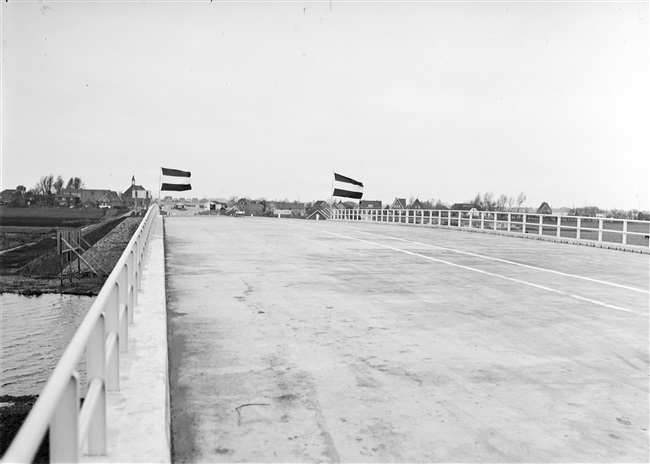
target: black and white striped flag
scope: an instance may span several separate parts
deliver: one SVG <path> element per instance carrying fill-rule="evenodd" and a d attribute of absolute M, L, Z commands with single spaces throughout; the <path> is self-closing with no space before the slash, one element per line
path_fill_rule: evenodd
<path fill-rule="evenodd" d="M 190 182 L 191 174 L 189 171 L 185 171 L 174 169 L 162 168 L 162 181 L 161 190 L 180 191 L 191 190 L 191 186 Z"/>
<path fill-rule="evenodd" d="M 332 196 L 339 197 L 344 197 L 356 199 L 361 199 L 363 194 L 363 183 L 348 177 L 340 175 L 341 174 L 334 173 L 334 190 Z"/>

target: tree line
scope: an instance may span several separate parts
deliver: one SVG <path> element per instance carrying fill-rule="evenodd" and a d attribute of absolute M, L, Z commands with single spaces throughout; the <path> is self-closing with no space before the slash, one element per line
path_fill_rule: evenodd
<path fill-rule="evenodd" d="M 497 197 L 491 192 L 485 192 L 484 194 L 478 193 L 467 203 L 473 203 L 483 208 L 488 211 L 513 211 L 515 203 L 516 205 L 516 211 L 519 212 L 527 197 L 526 193 L 522 191 L 516 198 L 505 194 L 502 194 Z"/>
<path fill-rule="evenodd" d="M 85 185 L 81 177 L 70 177 L 67 183 L 60 174 L 55 179 L 53 174 L 42 176 L 36 184 L 32 188 L 28 189 L 23 185 L 18 185 L 11 201 L 11 205 L 16 206 L 25 206 L 28 197 L 33 201 L 41 203 L 45 202 L 48 206 L 54 203 L 54 195 L 60 194 L 65 189 L 83 189 Z"/>

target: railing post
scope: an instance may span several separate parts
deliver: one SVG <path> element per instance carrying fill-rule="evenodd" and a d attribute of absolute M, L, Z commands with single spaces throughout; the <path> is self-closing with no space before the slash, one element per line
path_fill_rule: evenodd
<path fill-rule="evenodd" d="M 599 218 L 599 224 L 598 237 L 598 241 L 601 242 L 603 241 L 603 226 L 604 222 L 602 218 Z"/>
<path fill-rule="evenodd" d="M 581 238 L 581 217 L 577 217 L 576 227 L 577 225 L 576 234 L 577 234 L 576 238 L 579 239 Z"/>
<path fill-rule="evenodd" d="M 78 379 L 78 373 L 74 370 L 60 398 L 50 424 L 50 462 L 55 463 L 74 463 L 79 462 L 78 429 L 79 402 Z"/>
<path fill-rule="evenodd" d="M 137 255 L 132 250 L 127 261 L 128 265 L 127 299 L 128 324 L 132 324 L 134 321 L 134 309 L 137 303 L 137 290 L 135 290 L 138 286 L 139 273 L 137 267 Z"/>
<path fill-rule="evenodd" d="M 102 313 L 96 322 L 95 327 L 89 341 L 86 352 L 87 376 L 89 386 L 91 381 L 96 378 L 101 380 L 102 384 L 105 385 L 106 367 L 105 317 Z M 102 455 L 106 453 L 106 397 L 104 393 L 100 398 L 99 403 L 91 421 L 88 439 L 88 449 L 89 454 Z"/>
<path fill-rule="evenodd" d="M 96 456 L 101 455 L 106 455 L 107 451 L 107 442 L 106 438 L 107 432 L 107 425 L 106 420 L 107 416 L 106 409 L 106 389 L 105 382 L 101 380 L 101 387 L 98 392 L 99 396 L 98 403 L 90 419 L 88 434 L 88 454 Z"/>
<path fill-rule="evenodd" d="M 106 320 L 105 328 L 106 358 L 106 370 L 105 377 L 107 390 L 112 391 L 119 390 L 119 350 L 118 339 L 119 329 L 120 285 L 119 280 L 114 284 L 107 302 L 104 312 Z"/>
<path fill-rule="evenodd" d="M 561 237 L 561 216 L 558 215 L 556 218 L 556 237 Z"/>
<path fill-rule="evenodd" d="M 119 331 L 118 335 L 119 341 L 119 349 L 122 353 L 128 351 L 128 335 L 129 317 L 128 312 L 129 314 L 128 306 L 122 302 L 119 307 Z"/>
<path fill-rule="evenodd" d="M 119 329 L 119 315 L 120 293 L 120 285 L 119 281 L 115 283 L 112 289 L 105 308 L 104 308 L 106 336 L 107 335 L 112 332 L 118 333 Z"/>
<path fill-rule="evenodd" d="M 128 305 L 128 295 L 129 273 L 131 270 L 127 259 L 122 268 L 118 278 L 119 288 L 119 303 Z"/>
<path fill-rule="evenodd" d="M 103 313 L 98 318 L 87 346 L 86 352 L 87 377 L 89 382 L 94 378 L 99 378 L 104 380 L 105 376 L 105 317 Z"/>
<path fill-rule="evenodd" d="M 539 222 L 539 228 L 538 235 L 543 235 L 543 215 L 540 214 L 538 224 Z"/>
<path fill-rule="evenodd" d="M 138 251 L 135 256 L 136 262 L 135 264 L 138 277 L 136 281 L 137 286 L 136 289 L 136 293 L 142 289 L 142 279 L 144 264 L 144 253 L 145 247 L 141 248 L 143 249 L 138 248 Z"/>
<path fill-rule="evenodd" d="M 119 391 L 120 382 L 119 381 L 119 344 L 118 335 L 115 331 L 108 334 L 106 341 L 106 380 L 105 384 L 108 391 Z"/>
<path fill-rule="evenodd" d="M 622 242 L 623 245 L 627 244 L 627 239 L 628 225 L 628 221 L 624 219 L 623 223 Z"/>

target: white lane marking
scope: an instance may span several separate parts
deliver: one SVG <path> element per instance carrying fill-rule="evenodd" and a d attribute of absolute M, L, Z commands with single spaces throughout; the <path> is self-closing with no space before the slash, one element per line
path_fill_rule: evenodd
<path fill-rule="evenodd" d="M 559 275 L 611 286 L 642 293 L 650 294 L 650 291 L 615 283 L 609 282 L 587 277 L 566 273 L 554 270 L 525 264 L 507 260 L 469 252 L 429 244 L 401 238 L 380 234 L 373 233 L 345 227 L 336 227 L 339 229 L 347 230 L 380 237 L 421 245 L 426 247 L 438 249 L 480 258 L 504 263 Z"/>
<path fill-rule="evenodd" d="M 607 303 L 573 294 L 541 285 L 474 268 L 467 266 L 454 263 L 444 260 L 401 249 L 399 248 L 346 235 L 320 229 L 290 224 L 291 227 L 301 228 L 305 229 L 337 236 L 377 246 L 399 252 L 409 255 L 418 257 L 470 271 L 498 278 L 517 283 L 539 289 L 569 297 L 582 301 L 591 303 L 608 308 L 647 317 L 648 315 L 634 310 L 613 305 Z"/>

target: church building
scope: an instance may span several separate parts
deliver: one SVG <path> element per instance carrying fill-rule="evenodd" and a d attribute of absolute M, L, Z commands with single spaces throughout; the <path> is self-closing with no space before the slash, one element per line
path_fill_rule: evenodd
<path fill-rule="evenodd" d="M 151 193 L 140 185 L 136 185 L 134 175 L 132 178 L 131 186 L 123 193 L 122 198 L 128 208 L 133 209 L 137 211 L 148 208 L 151 201 Z"/>

